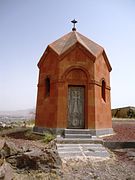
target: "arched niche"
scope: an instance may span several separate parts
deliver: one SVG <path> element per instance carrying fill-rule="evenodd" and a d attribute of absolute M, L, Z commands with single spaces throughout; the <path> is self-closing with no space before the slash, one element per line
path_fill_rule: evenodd
<path fill-rule="evenodd" d="M 81 82 L 86 83 L 90 81 L 89 73 L 88 72 L 85 68 L 79 67 L 71 67 L 69 68 L 65 71 L 65 72 L 62 77 L 63 80 L 69 82 L 73 81 L 74 82 Z"/>

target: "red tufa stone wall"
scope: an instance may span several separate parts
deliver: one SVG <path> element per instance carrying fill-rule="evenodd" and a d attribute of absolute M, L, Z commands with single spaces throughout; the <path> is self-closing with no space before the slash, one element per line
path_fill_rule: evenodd
<path fill-rule="evenodd" d="M 89 52 L 80 46 L 77 45 L 64 54 L 62 58 L 60 58 L 51 50 L 47 52 L 47 56 L 46 54 L 43 55 L 42 60 L 39 66 L 40 71 L 39 74 L 38 93 L 37 98 L 36 117 L 36 121 L 35 126 L 39 127 L 52 128 L 67 128 L 68 114 L 67 110 L 68 90 L 68 86 L 73 85 L 80 85 L 85 87 L 85 128 L 93 129 L 97 129 L 112 128 L 111 119 L 110 89 L 110 81 L 109 72 L 105 58 L 102 54 L 95 61 Z M 50 91 L 50 96 L 45 97 L 45 77 L 49 77 L 51 82 Z M 105 81 L 106 86 L 105 91 L 106 97 L 105 102 L 102 98 L 101 93 L 101 87 L 103 78 Z"/>
<path fill-rule="evenodd" d="M 55 128 L 57 125 L 57 106 L 58 96 L 57 83 L 56 83 L 58 79 L 58 60 L 56 56 L 53 52 L 48 52 L 47 56 L 43 57 L 45 56 L 42 57 L 44 60 L 42 64 L 39 68 L 40 69 L 39 73 L 38 88 L 38 92 L 36 110 L 36 120 L 35 125 L 39 127 L 50 127 Z M 50 96 L 46 96 L 46 92 L 45 81 L 46 77 L 49 77 L 50 79 Z"/>
<path fill-rule="evenodd" d="M 96 129 L 107 128 L 111 128 L 112 126 L 111 113 L 111 109 L 110 92 L 110 72 L 108 71 L 107 64 L 105 62 L 103 55 L 102 55 L 96 60 L 95 65 L 95 80 L 97 83 L 97 85 L 95 85 L 95 127 Z M 101 90 L 102 84 L 102 80 L 106 81 L 105 82 L 105 102 L 104 99 L 102 97 Z"/>

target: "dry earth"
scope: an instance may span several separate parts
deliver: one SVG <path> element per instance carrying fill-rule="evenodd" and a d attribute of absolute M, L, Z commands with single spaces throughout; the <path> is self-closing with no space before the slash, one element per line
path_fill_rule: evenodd
<path fill-rule="evenodd" d="M 120 121 L 114 121 L 113 124 L 113 129 L 115 133 L 114 135 L 107 137 L 104 138 L 105 141 L 118 141 L 122 142 L 135 141 L 135 120 L 127 121 L 122 120 Z"/>
<path fill-rule="evenodd" d="M 55 150 L 55 144 L 53 143 L 46 145 L 39 137 L 33 136 L 23 131 L 21 132 L 13 133 L 4 137 L 0 137 L 0 145 L 1 149 L 5 141 L 10 144 L 14 144 L 15 148 L 19 149 L 23 149 L 24 153 L 34 149 L 43 150 L 46 155 L 46 151 L 44 149 L 51 151 L 53 144 L 53 148 L 55 153 L 50 154 L 50 160 L 45 162 L 47 168 L 42 167 L 34 169 L 26 163 L 26 167 L 25 165 L 24 168 L 18 168 L 12 165 L 8 161 L 8 157 L 4 158 L 4 161 L 1 156 L 0 165 L 1 163 L 0 172 L 1 177 L 3 172 L 7 170 L 6 175 L 7 180 L 13 179 L 18 180 L 41 180 L 56 180 L 54 179 L 63 180 L 103 180 L 135 180 L 135 149 L 121 149 L 113 150 L 111 158 L 106 160 L 102 161 L 102 159 L 94 159 L 84 160 L 76 159 L 64 160 L 60 163 L 57 152 Z M 124 140 L 135 140 L 135 127 L 134 123 L 124 124 L 114 123 L 113 127 L 116 133 L 114 136 L 103 138 L 107 141 L 112 140 L 126 141 Z M 50 161 L 57 166 L 52 167 L 49 165 Z"/>

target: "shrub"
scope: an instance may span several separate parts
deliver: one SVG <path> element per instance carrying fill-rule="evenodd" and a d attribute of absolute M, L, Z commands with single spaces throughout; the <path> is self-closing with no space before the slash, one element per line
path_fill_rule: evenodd
<path fill-rule="evenodd" d="M 50 133 L 45 133 L 44 135 L 43 142 L 48 143 L 56 138 L 55 137 L 55 136 Z"/>

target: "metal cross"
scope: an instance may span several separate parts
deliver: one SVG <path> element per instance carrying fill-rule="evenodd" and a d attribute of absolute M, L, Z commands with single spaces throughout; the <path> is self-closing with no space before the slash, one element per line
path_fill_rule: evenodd
<path fill-rule="evenodd" d="M 75 25 L 77 22 L 75 19 L 71 21 L 73 24 L 73 26 L 72 31 L 76 31 Z"/>

